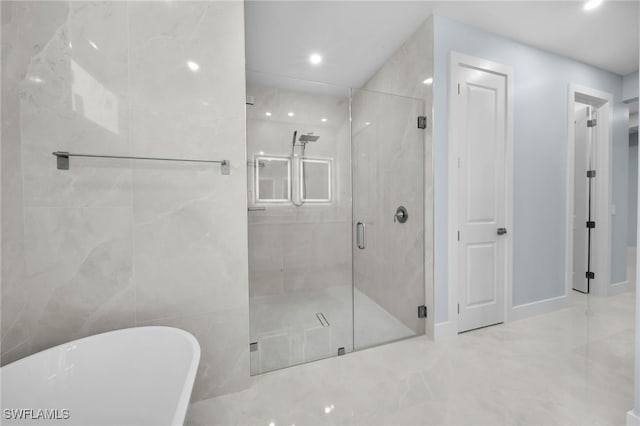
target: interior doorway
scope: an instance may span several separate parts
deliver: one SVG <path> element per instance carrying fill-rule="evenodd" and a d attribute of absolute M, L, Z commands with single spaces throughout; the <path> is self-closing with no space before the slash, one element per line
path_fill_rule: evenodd
<path fill-rule="evenodd" d="M 638 215 L 637 210 L 638 196 L 638 99 L 629 103 L 629 144 L 628 167 L 628 209 L 627 244 L 627 280 L 631 289 L 635 288 L 636 280 L 637 221 Z"/>
<path fill-rule="evenodd" d="M 571 85 L 569 89 L 568 110 L 568 158 L 567 218 L 567 291 L 573 290 L 587 294 L 605 295 L 609 294 L 610 278 L 610 267 L 611 193 L 612 94 L 588 88 Z"/>
<path fill-rule="evenodd" d="M 452 52 L 451 57 L 450 122 L 450 178 L 449 210 L 453 227 L 450 260 L 450 278 L 454 284 L 450 289 L 455 293 L 457 329 L 459 333 L 504 322 L 506 318 L 507 305 L 510 301 L 512 258 L 512 172 L 513 168 L 512 147 L 512 85 L 513 69 L 509 66 Z"/>
<path fill-rule="evenodd" d="M 591 251 L 592 231 L 595 226 L 593 206 L 594 187 L 593 182 L 596 176 L 594 167 L 593 148 L 597 141 L 597 112 L 593 106 L 576 101 L 575 105 L 574 126 L 575 131 L 574 138 L 574 177 L 573 252 L 573 272 L 572 289 L 585 294 L 589 294 L 593 270 Z"/>

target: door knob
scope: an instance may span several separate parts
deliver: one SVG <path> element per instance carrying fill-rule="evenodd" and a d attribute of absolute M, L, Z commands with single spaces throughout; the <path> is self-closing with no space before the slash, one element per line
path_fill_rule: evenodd
<path fill-rule="evenodd" d="M 505 228 L 498 228 L 497 230 L 497 234 L 500 235 L 508 234 L 507 233 L 507 229 Z"/>

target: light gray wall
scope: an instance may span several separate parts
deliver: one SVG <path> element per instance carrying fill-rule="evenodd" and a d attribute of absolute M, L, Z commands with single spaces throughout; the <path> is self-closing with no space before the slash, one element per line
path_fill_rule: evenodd
<path fill-rule="evenodd" d="M 572 60 L 549 53 L 476 29 L 436 15 L 434 19 L 435 42 L 434 111 L 435 186 L 436 276 L 436 322 L 447 321 L 448 286 L 447 256 L 448 154 L 447 140 L 448 124 L 448 91 L 449 53 L 455 51 L 510 65 L 515 68 L 514 139 L 514 252 L 513 303 L 519 305 L 559 296 L 564 293 L 565 252 L 567 133 L 567 102 L 568 84 L 573 83 L 612 93 L 615 100 L 613 154 L 613 198 L 618 214 L 612 218 L 612 282 L 625 281 L 627 194 L 627 150 L 626 109 L 620 105 L 622 93 L 622 77 Z"/>
<path fill-rule="evenodd" d="M 615 96 L 613 139 L 612 166 L 612 202 L 615 207 L 615 213 L 612 217 L 611 228 L 611 268 L 610 285 L 627 281 L 627 247 L 626 242 L 627 238 L 628 204 L 628 157 L 629 153 L 628 124 L 628 108 L 626 104 L 620 103 L 621 97 Z M 613 90 L 601 89 L 614 94 Z"/>
<path fill-rule="evenodd" d="M 623 96 L 622 100 L 626 101 L 638 98 L 639 94 L 639 72 L 638 71 L 625 75 L 623 78 L 623 86 L 622 90 Z"/>
<path fill-rule="evenodd" d="M 638 185 L 638 133 L 629 134 L 628 175 L 628 219 L 627 242 L 627 246 L 634 247 L 637 245 L 637 207 Z"/>
<path fill-rule="evenodd" d="M 193 397 L 198 399 L 240 390 L 249 385 L 246 194 L 244 40 L 242 2 L 59 2 L 2 2 L 2 330 L 2 364 L 68 341 L 109 330 L 144 325 L 179 326 L 195 335 L 203 349 Z M 222 176 L 217 165 L 72 158 L 70 171 L 57 171 L 52 150 L 101 154 L 231 160 L 231 175 Z M 197 74 L 187 68 L 187 59 L 200 64 Z"/>

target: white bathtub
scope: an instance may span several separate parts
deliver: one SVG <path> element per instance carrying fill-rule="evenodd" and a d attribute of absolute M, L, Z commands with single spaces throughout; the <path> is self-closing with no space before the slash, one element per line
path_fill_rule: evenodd
<path fill-rule="evenodd" d="M 118 425 L 183 425 L 200 357 L 200 348 L 196 339 L 185 331 L 167 327 L 138 327 L 99 334 L 67 343 L 35 354 L 7 365 L 0 369 L 2 411 L 0 421 L 2 425 Z M 23 420 L 13 419 L 22 414 Z"/>

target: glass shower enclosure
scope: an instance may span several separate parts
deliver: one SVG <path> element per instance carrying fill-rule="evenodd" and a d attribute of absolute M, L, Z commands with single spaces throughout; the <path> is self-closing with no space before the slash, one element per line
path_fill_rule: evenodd
<path fill-rule="evenodd" d="M 347 89 L 328 85 L 248 72 L 247 139 L 251 374 L 256 374 L 345 353 L 425 333 L 425 320 L 418 317 L 418 306 L 424 302 L 424 130 L 417 127 L 417 117 L 424 115 L 424 101 L 359 89 Z"/>

